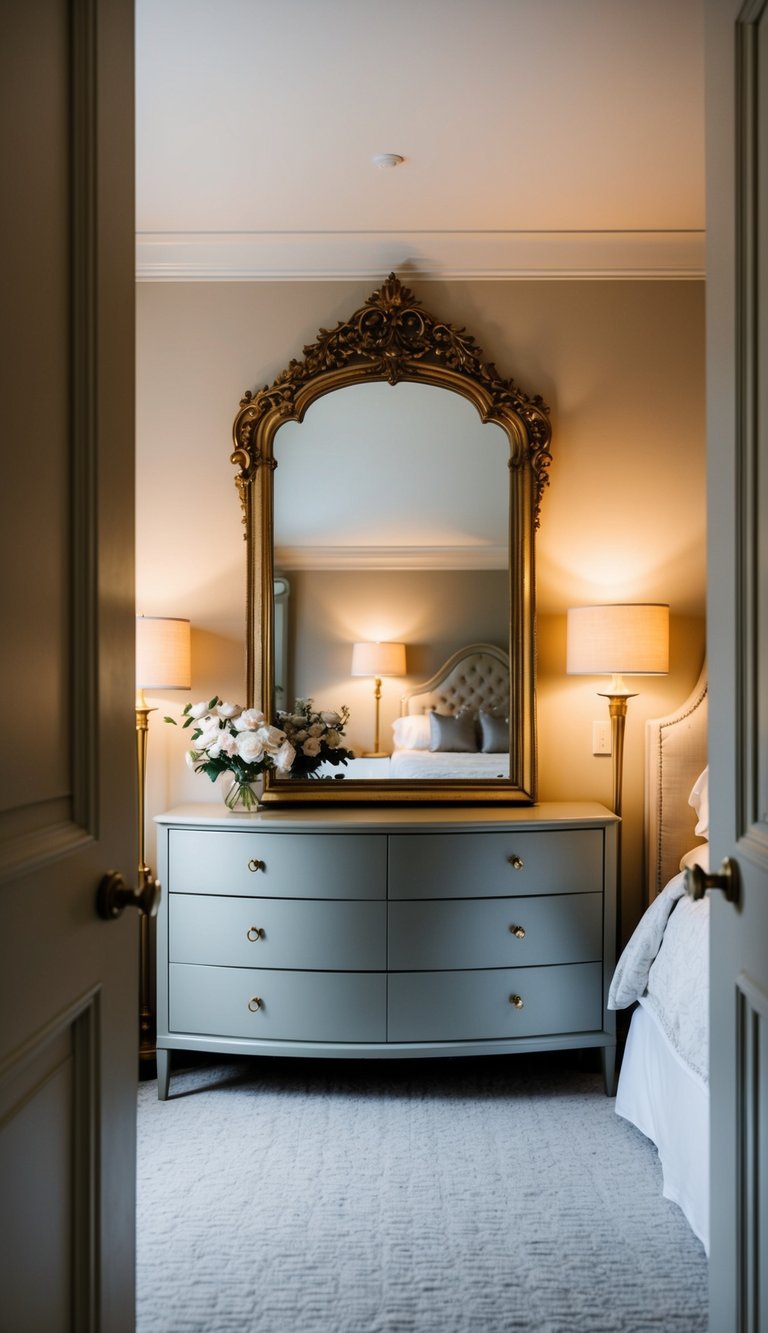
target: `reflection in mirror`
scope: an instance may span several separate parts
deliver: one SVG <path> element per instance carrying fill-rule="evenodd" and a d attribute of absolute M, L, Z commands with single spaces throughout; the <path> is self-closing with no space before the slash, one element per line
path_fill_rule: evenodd
<path fill-rule="evenodd" d="M 280 427 L 274 442 L 274 556 L 276 569 L 290 571 L 293 595 L 290 604 L 291 672 L 286 684 L 292 697 L 310 697 L 330 708 L 341 700 L 350 704 L 349 742 L 359 757 L 371 751 L 371 684 L 352 679 L 352 644 L 396 641 L 407 644 L 407 677 L 401 680 L 383 678 L 379 759 L 397 750 L 390 764 L 348 766 L 347 777 L 375 771 L 383 779 L 507 777 L 509 765 L 482 757 L 479 730 L 473 756 L 443 751 L 427 765 L 424 753 L 414 753 L 407 762 L 391 724 L 412 705 L 401 698 L 410 696 L 458 650 L 477 642 L 494 644 L 506 656 L 509 634 L 508 563 L 509 493 L 509 440 L 499 426 L 482 423 L 471 402 L 432 385 L 406 383 L 393 386 L 379 382 L 349 386 L 312 403 L 302 423 L 290 422 Z M 478 703 L 506 722 L 509 716 L 508 679 L 504 690 L 496 678 L 486 697 L 462 701 L 479 728 Z M 461 685 L 456 677 L 449 700 L 436 698 L 429 705 L 441 714 L 461 711 Z M 485 660 L 466 664 L 476 677 Z"/>
<path fill-rule="evenodd" d="M 374 683 L 376 705 L 382 704 L 382 754 L 355 761 L 355 774 L 325 782 L 265 775 L 263 800 L 280 804 L 325 801 L 471 801 L 529 803 L 535 799 L 536 778 L 533 544 L 551 457 L 548 410 L 539 397 L 529 397 L 485 359 L 468 331 L 437 319 L 392 275 L 348 319 L 326 330 L 279 374 L 271 386 L 244 395 L 234 424 L 234 454 L 247 546 L 246 688 L 249 705 L 268 710 L 279 686 L 287 702 L 310 695 L 325 709 L 351 706 L 349 741 L 364 755 L 372 742 L 370 681 L 352 674 L 352 644 L 386 642 L 406 645 L 407 677 Z M 462 712 L 472 710 L 477 748 L 489 766 L 477 777 L 395 777 L 390 772 L 392 746 L 403 748 L 393 727 L 403 698 L 404 732 L 439 726 L 429 743 L 434 758 L 465 752 L 472 742 Z M 281 604 L 276 577 L 290 580 L 290 600 Z"/>
<path fill-rule="evenodd" d="M 290 583 L 286 577 L 276 573 L 273 581 L 274 599 L 273 641 L 274 647 L 273 694 L 273 716 L 288 706 L 288 683 L 290 679 L 289 660 L 289 625 Z"/>

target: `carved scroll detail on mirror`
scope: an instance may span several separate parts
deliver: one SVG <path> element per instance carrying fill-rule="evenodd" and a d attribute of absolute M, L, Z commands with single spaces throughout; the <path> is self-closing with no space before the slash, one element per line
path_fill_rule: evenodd
<path fill-rule="evenodd" d="M 494 422 L 505 432 L 509 445 L 509 593 L 510 733 L 512 737 L 509 780 L 440 783 L 353 780 L 292 782 L 266 779 L 264 796 L 267 802 L 334 801 L 458 801 L 529 802 L 535 799 L 536 757 L 534 697 L 534 636 L 533 542 L 551 459 L 551 432 L 547 408 L 539 396 L 529 397 L 484 359 L 472 335 L 427 313 L 413 293 L 392 274 L 351 317 L 330 330 L 321 329 L 315 342 L 305 347 L 302 359 L 292 360 L 271 385 L 243 396 L 234 425 L 233 463 L 243 512 L 248 560 L 246 670 L 247 700 L 268 712 L 267 701 L 274 699 L 274 446 L 279 427 L 287 421 L 302 422 L 309 406 L 318 398 L 348 386 L 372 382 L 425 384 L 460 394 L 474 404 L 482 422 Z M 468 459 L 467 486 L 471 486 L 472 461 Z"/>

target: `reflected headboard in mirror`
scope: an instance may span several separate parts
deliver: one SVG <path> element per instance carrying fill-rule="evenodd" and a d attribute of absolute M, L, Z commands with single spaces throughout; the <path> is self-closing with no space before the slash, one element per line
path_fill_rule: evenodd
<path fill-rule="evenodd" d="M 351 642 L 384 639 L 416 645 L 427 669 L 444 627 L 433 622 L 433 644 L 423 639 L 426 610 L 418 601 L 430 579 L 442 590 L 434 603 L 475 609 L 451 593 L 450 580 L 487 578 L 493 624 L 463 627 L 465 633 L 506 643 L 509 687 L 501 710 L 509 721 L 509 753 L 499 757 L 497 774 L 458 782 L 355 778 L 352 764 L 340 779 L 278 781 L 265 774 L 264 803 L 448 801 L 531 803 L 536 797 L 534 538 L 551 459 L 549 411 L 539 397 L 529 397 L 483 357 L 471 334 L 431 315 L 394 274 L 350 317 L 319 337 L 266 388 L 243 396 L 234 424 L 234 462 L 247 544 L 246 694 L 249 702 L 274 718 L 276 711 L 276 659 L 275 577 L 290 576 L 289 698 L 312 696 L 318 708 L 337 709 L 350 689 Z M 372 575 L 370 594 L 359 590 L 364 572 Z M 386 632 L 371 632 L 375 614 Z M 344 595 L 354 580 L 357 602 Z M 317 580 L 336 578 L 331 592 Z"/>

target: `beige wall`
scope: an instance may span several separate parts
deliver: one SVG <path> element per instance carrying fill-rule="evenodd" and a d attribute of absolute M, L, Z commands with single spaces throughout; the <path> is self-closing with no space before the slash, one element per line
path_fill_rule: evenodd
<path fill-rule="evenodd" d="M 591 755 L 591 721 L 607 716 L 595 682 L 565 676 L 565 612 L 568 606 L 603 600 L 669 600 L 673 618 L 671 673 L 666 678 L 638 680 L 639 696 L 630 703 L 625 755 L 624 900 L 627 926 L 640 912 L 643 722 L 676 706 L 693 686 L 703 658 L 705 593 L 704 358 L 703 285 L 698 283 L 528 282 L 413 282 L 427 308 L 472 332 L 488 358 L 527 392 L 540 393 L 552 410 L 554 458 L 537 547 L 537 593 L 540 612 L 538 702 L 541 799 L 611 799 L 610 761 Z M 218 693 L 239 700 L 243 696 L 244 548 L 231 464 L 231 426 L 242 392 L 266 384 L 324 328 L 350 315 L 376 284 L 367 282 L 140 284 L 137 299 L 137 608 L 141 613 L 189 616 L 193 627 L 193 699 Z M 148 814 L 183 800 L 208 800 L 214 795 L 206 779 L 189 772 L 183 761 L 183 735 L 159 723 L 164 712 L 178 712 L 189 696 L 167 694 L 152 721 L 149 755 Z M 441 594 L 409 579 L 409 604 L 421 626 L 403 639 L 414 644 L 408 671 L 419 675 L 438 630 Z M 483 597 L 477 598 L 471 637 L 493 637 Z M 347 680 L 346 702 L 364 701 L 367 683 Z M 383 714 L 392 708 L 396 682 L 385 683 Z M 302 575 L 296 593 L 305 598 L 312 575 Z M 449 649 L 458 645 L 446 624 L 443 638 Z"/>

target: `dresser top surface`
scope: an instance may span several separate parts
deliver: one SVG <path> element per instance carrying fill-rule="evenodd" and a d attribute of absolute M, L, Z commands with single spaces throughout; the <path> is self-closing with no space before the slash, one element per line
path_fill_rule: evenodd
<path fill-rule="evenodd" d="M 156 817 L 157 824 L 199 828 L 227 828 L 265 831 L 304 830 L 337 832 L 373 830 L 392 831 L 432 830 L 441 831 L 475 831 L 502 830 L 511 826 L 535 829 L 610 825 L 619 822 L 610 810 L 596 802 L 543 802 L 532 806 L 520 807 L 477 806 L 411 807 L 343 807 L 267 808 L 251 814 L 236 814 L 229 811 L 222 804 L 200 803 L 180 805 Z"/>

